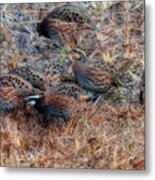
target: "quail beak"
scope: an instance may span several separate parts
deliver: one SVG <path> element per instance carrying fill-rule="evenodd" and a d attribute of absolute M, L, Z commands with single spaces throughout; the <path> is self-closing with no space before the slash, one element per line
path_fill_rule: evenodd
<path fill-rule="evenodd" d="M 67 55 L 68 55 L 70 59 L 75 60 L 77 60 L 81 58 L 81 56 L 87 57 L 85 53 L 85 52 L 80 49 L 76 48 L 78 49 L 74 49 L 68 52 L 67 51 Z"/>
<path fill-rule="evenodd" d="M 73 53 L 75 54 L 71 54 L 72 58 L 72 59 L 76 60 L 80 58 L 80 55 L 77 53 Z"/>

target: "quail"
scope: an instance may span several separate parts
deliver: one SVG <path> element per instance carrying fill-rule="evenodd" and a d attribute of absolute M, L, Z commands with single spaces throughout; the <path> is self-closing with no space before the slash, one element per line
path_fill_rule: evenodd
<path fill-rule="evenodd" d="M 102 64 L 102 66 L 96 66 L 96 64 L 91 61 L 81 49 L 76 48 L 67 53 L 72 62 L 71 66 L 69 67 L 67 72 L 64 73 L 63 78 L 65 80 L 72 80 L 82 88 L 86 90 L 90 93 L 91 93 L 91 99 L 97 104 L 103 100 L 106 95 L 107 92 L 113 87 L 120 87 L 124 86 L 124 82 L 122 82 L 122 80 L 119 75 L 119 71 L 115 71 L 115 69 L 114 65 L 109 65 L 109 67 L 108 68 L 108 63 Z"/>
<path fill-rule="evenodd" d="M 49 88 L 44 92 L 26 97 L 25 100 L 26 103 L 32 105 L 38 112 L 42 114 L 44 118 L 49 117 L 55 117 L 59 118 L 59 117 L 64 119 L 64 121 L 67 121 L 69 119 L 73 112 L 75 108 L 75 104 L 73 99 L 68 97 L 68 96 L 61 94 L 56 90 L 58 89 L 53 88 Z"/>
<path fill-rule="evenodd" d="M 74 35 L 78 31 L 87 29 L 88 30 L 96 31 L 96 27 L 95 25 L 89 17 L 83 11 L 82 12 L 78 6 L 69 5 L 65 4 L 65 5 L 60 6 L 53 9 L 38 26 L 37 29 L 39 35 L 42 35 L 53 40 L 58 40 L 59 42 L 66 41 L 72 42 L 74 47 L 74 44 L 76 44 L 76 39 Z"/>
<path fill-rule="evenodd" d="M 132 63 L 128 61 L 123 61 L 123 63 L 118 63 L 120 64 L 113 62 L 113 63 L 105 61 L 104 59 L 100 57 L 100 58 L 93 59 L 89 59 L 84 51 L 80 49 L 76 48 L 74 48 L 71 52 L 72 58 L 74 59 L 81 60 L 79 61 L 93 66 L 99 70 L 104 71 L 105 71 L 110 74 L 113 78 L 113 82 L 114 84 L 123 86 L 124 84 L 121 77 L 122 76 L 122 72 L 126 71 L 126 70 L 129 66 Z"/>
<path fill-rule="evenodd" d="M 105 71 L 101 71 L 100 69 L 93 66 L 94 65 L 89 64 L 80 58 L 76 59 L 73 59 L 75 54 L 75 52 L 73 49 L 70 53 L 69 51 L 69 55 L 72 60 L 72 64 L 71 65 L 68 69 L 67 73 L 64 73 L 63 76 L 63 80 L 72 80 L 82 88 L 94 94 L 94 98 L 93 99 L 98 101 L 101 96 L 99 95 L 102 95 L 107 92 L 107 90 L 111 87 L 113 83 L 113 79 L 114 79 L 112 75 Z"/>

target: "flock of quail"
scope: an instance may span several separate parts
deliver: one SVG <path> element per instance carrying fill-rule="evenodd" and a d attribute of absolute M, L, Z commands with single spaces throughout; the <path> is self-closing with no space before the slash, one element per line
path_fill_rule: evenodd
<path fill-rule="evenodd" d="M 106 93 L 112 86 L 116 86 L 118 85 L 123 86 L 119 74 L 119 70 L 115 67 L 103 62 L 99 64 L 93 65 L 82 50 L 75 48 L 70 47 L 72 48 L 66 52 L 66 56 L 68 57 L 69 61 L 68 65 L 67 70 L 63 72 L 58 76 L 54 77 L 50 76 L 47 77 L 42 75 L 31 67 L 23 67 L 17 68 L 13 70 L 6 74 L 3 74 L 0 78 L 0 111 L 3 112 L 11 111 L 22 107 L 27 104 L 32 105 L 37 111 L 45 116 L 56 117 L 62 117 L 66 121 L 71 115 L 76 105 L 79 100 L 92 101 L 98 104 L 104 97 Z M 80 11 L 77 6 L 67 5 L 63 5 L 52 10 L 42 22 L 38 25 L 37 30 L 39 34 L 43 36 L 52 40 L 57 40 L 59 46 L 61 46 L 61 43 L 65 44 L 67 42 L 73 42 L 72 39 L 76 40 L 75 39 L 76 33 L 86 30 L 93 31 L 97 31 L 96 27 L 92 21 L 85 13 Z M 56 77 L 59 81 L 56 86 L 52 82 Z M 59 62 L 56 66 L 60 66 Z M 73 46 L 75 47 L 75 41 Z"/>

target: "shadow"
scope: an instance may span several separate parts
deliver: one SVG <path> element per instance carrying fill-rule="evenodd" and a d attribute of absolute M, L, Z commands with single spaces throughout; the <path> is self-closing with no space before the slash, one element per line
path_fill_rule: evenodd
<path fill-rule="evenodd" d="M 149 95 L 153 94 L 151 87 L 151 73 L 152 75 L 151 68 L 152 65 L 151 60 L 151 46 L 150 42 L 151 40 L 151 36 L 150 29 L 152 29 L 151 26 L 151 21 L 150 23 L 152 11 L 153 9 L 149 6 L 144 5 L 146 6 L 145 9 L 145 168 L 149 175 L 151 172 L 151 155 L 153 152 L 151 154 L 151 143 L 150 141 L 151 137 L 150 131 L 151 133 L 151 111 L 150 113 L 151 105 L 151 98 L 153 98 Z"/>
<path fill-rule="evenodd" d="M 5 168 L 5 172 L 11 175 L 12 174 L 16 174 L 16 173 L 24 175 L 25 173 L 38 174 L 58 175 L 69 175 L 67 174 L 74 175 L 95 175 L 93 176 L 100 175 L 105 175 L 114 176 L 112 175 L 118 176 L 123 175 L 138 176 L 138 177 L 141 176 L 148 175 L 149 173 L 149 171 L 133 170 L 113 170 L 93 169 L 64 169 L 40 168 Z"/>

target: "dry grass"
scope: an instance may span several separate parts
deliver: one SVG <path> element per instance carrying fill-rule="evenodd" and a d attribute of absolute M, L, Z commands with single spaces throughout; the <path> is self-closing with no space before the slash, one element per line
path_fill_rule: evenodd
<path fill-rule="evenodd" d="M 31 115 L 21 111 L 16 114 L 8 116 L 3 116 L 1 131 L 1 136 L 2 140 L 1 147 L 1 161 L 2 165 L 13 166 L 39 167 L 84 168 L 93 168 L 116 169 L 118 168 L 123 169 L 143 169 L 144 159 L 144 108 L 139 106 L 130 105 L 130 106 L 113 105 L 107 102 L 102 104 L 100 108 L 96 108 L 93 104 L 82 104 L 79 115 L 66 123 L 56 121 L 52 123 L 48 129 L 41 128 L 41 127 L 37 122 L 38 120 L 37 113 L 31 114 Z"/>
<path fill-rule="evenodd" d="M 99 30 L 97 35 L 92 32 L 83 32 L 79 35 L 78 42 L 78 46 L 82 47 L 93 63 L 96 58 L 120 65 L 126 60 L 131 61 L 131 64 L 122 76 L 126 87 L 114 89 L 100 106 L 96 106 L 89 102 L 79 102 L 77 108 L 79 112 L 66 123 L 60 120 L 54 119 L 47 129 L 41 127 L 39 122 L 43 119 L 37 112 L 28 107 L 9 114 L 0 113 L 1 137 L 1 166 L 32 167 L 76 168 L 91 168 L 114 169 L 144 169 L 144 106 L 140 105 L 139 100 L 139 85 L 142 73 L 144 69 L 144 2 L 138 0 L 130 2 L 122 2 L 118 7 L 114 2 L 109 4 L 104 2 L 96 3 L 82 3 L 77 5 L 88 9 L 88 13 L 96 24 Z M 5 73 L 16 66 L 26 66 L 31 64 L 38 59 L 42 60 L 32 66 L 41 72 L 45 62 L 53 60 L 61 60 L 62 54 L 53 48 L 51 41 L 39 36 L 36 31 L 36 23 L 50 11 L 57 3 L 43 3 L 41 4 L 9 4 L 1 5 L 1 22 L 0 43 L 2 52 L 0 65 L 1 67 L 1 73 Z M 109 8 L 111 4 L 113 8 Z M 118 13 L 115 9 L 119 9 Z"/>

